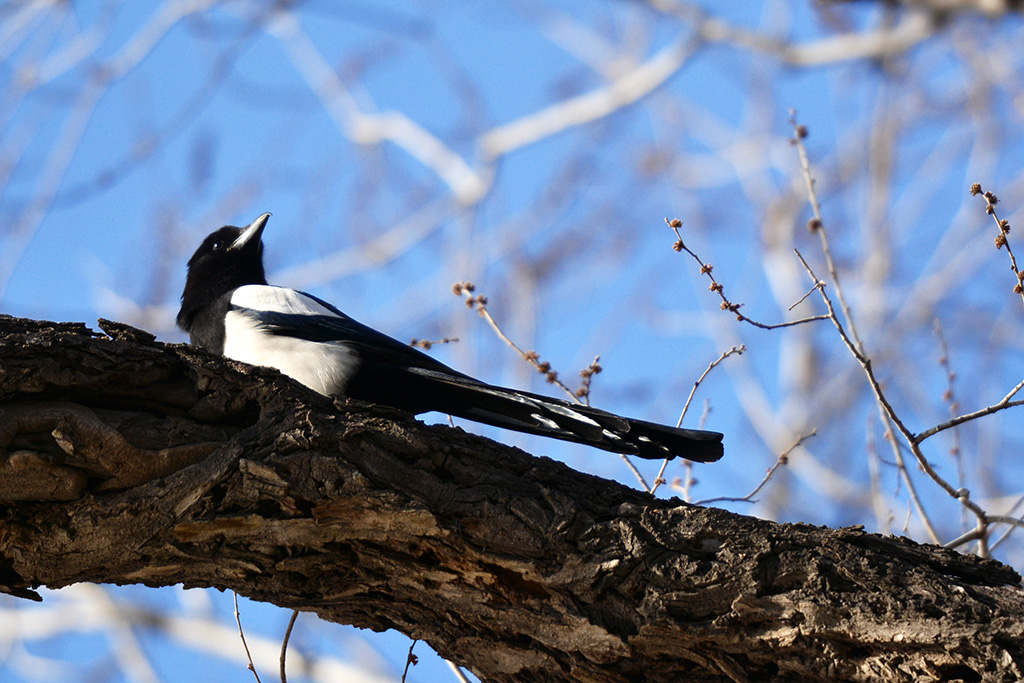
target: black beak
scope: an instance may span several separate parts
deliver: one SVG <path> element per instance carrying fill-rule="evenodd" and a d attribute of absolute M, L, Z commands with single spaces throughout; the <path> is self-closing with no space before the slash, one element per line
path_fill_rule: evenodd
<path fill-rule="evenodd" d="M 230 245 L 229 250 L 243 249 L 249 243 L 254 241 L 258 244 L 261 239 L 262 233 L 271 214 L 269 213 L 264 213 L 247 226 L 235 241 Z"/>

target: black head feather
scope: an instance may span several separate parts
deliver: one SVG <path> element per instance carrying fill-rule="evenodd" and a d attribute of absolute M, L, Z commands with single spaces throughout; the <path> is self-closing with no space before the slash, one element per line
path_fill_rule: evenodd
<path fill-rule="evenodd" d="M 182 305 L 177 317 L 177 325 L 190 334 L 197 314 L 213 305 L 224 295 L 241 286 L 251 284 L 267 284 L 262 261 L 263 251 L 261 236 L 270 213 L 262 215 L 245 228 L 225 226 L 211 233 L 202 243 L 188 262 L 188 272 L 181 300 Z"/>

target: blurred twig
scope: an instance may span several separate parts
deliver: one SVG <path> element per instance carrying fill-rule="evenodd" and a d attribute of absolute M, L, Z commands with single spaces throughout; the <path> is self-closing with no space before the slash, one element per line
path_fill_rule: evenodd
<path fill-rule="evenodd" d="M 948 404 L 950 418 L 955 418 L 959 412 L 959 403 L 956 398 L 955 389 L 956 373 L 953 371 L 949 354 L 949 348 L 940 322 L 937 317 L 933 322 L 934 329 L 940 345 L 941 353 L 939 363 L 945 371 L 946 379 L 946 388 L 942 396 L 943 401 Z M 949 451 L 956 464 L 957 472 L 957 482 L 959 487 L 965 487 L 965 477 L 962 454 L 960 431 L 954 427 L 952 435 L 953 443 Z M 966 525 L 966 516 L 962 520 Z"/>

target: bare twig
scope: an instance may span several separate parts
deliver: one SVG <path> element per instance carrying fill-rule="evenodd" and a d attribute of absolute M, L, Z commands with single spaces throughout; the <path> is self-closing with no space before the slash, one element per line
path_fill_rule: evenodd
<path fill-rule="evenodd" d="M 1024 274 L 1018 268 L 1017 263 L 1008 238 L 1010 227 L 1008 220 L 999 218 L 995 209 L 998 199 L 993 192 L 983 192 L 980 183 L 973 183 L 970 189 L 972 195 L 981 194 L 986 202 L 986 212 L 992 216 L 1000 232 L 995 239 L 995 245 L 997 250 L 1005 246 L 1011 263 L 1011 269 L 1017 280 L 1013 288 L 1014 292 L 1021 296 L 1024 302 Z"/>
<path fill-rule="evenodd" d="M 714 368 L 732 354 L 741 355 L 746 349 L 743 344 L 738 347 L 734 346 L 724 352 L 715 360 L 711 362 L 701 375 L 694 383 L 684 405 L 676 426 L 680 427 L 698 388 L 703 381 L 712 370 Z M 665 483 L 663 476 L 670 459 L 665 459 L 662 463 L 660 470 L 655 478 L 653 487 L 649 490 L 653 494 L 661 484 Z"/>
<path fill-rule="evenodd" d="M 888 533 L 894 520 L 894 514 L 884 498 L 881 474 L 881 465 L 889 463 L 883 459 L 879 451 L 871 414 L 866 419 L 867 424 L 865 429 L 866 439 L 865 447 L 867 455 L 872 506 L 875 516 L 878 529 L 883 533 Z"/>
<path fill-rule="evenodd" d="M 468 307 L 474 309 L 485 319 L 499 337 L 540 373 L 545 375 L 546 381 L 559 387 L 573 400 L 578 400 L 576 393 L 558 379 L 558 372 L 553 370 L 550 363 L 540 361 L 540 355 L 535 351 L 524 351 L 506 335 L 486 308 L 488 302 L 486 297 L 480 294 L 474 295 L 475 284 L 468 282 L 458 282 L 453 285 L 453 292 L 458 296 L 466 295 L 465 302 Z"/>
<path fill-rule="evenodd" d="M 685 458 L 683 462 L 684 474 L 682 478 L 676 478 L 673 482 L 672 487 L 682 492 L 683 498 L 686 502 L 691 502 L 691 488 L 698 482 L 693 476 L 694 462 Z M 704 409 L 697 427 L 703 429 L 708 415 L 710 411 L 710 403 L 706 398 L 704 401 Z"/>
<path fill-rule="evenodd" d="M 240 614 L 238 606 L 238 593 L 233 591 L 234 607 L 234 614 L 238 628 L 239 633 L 248 662 L 247 667 L 253 674 L 257 682 L 257 683 L 261 683 L 260 679 L 253 662 L 251 654 L 246 641 L 240 619 Z"/>
<path fill-rule="evenodd" d="M 280 673 L 281 683 L 287 683 L 286 668 L 286 658 L 287 648 L 294 625 L 299 614 L 299 610 L 294 610 L 290 618 L 282 643 L 280 657 Z"/>
<path fill-rule="evenodd" d="M 982 557 L 989 557 L 991 550 L 988 543 L 990 532 L 989 525 L 994 522 L 996 518 L 989 518 L 985 519 L 979 519 L 975 528 L 948 542 L 943 546 L 949 548 L 955 548 L 975 540 L 979 543 L 976 550 L 976 554 Z M 1005 518 L 1001 516 L 997 518 L 1002 522 L 1017 525 L 1017 520 L 1013 518 Z"/>
<path fill-rule="evenodd" d="M 737 320 L 748 323 L 759 328 L 768 330 L 782 328 L 820 320 L 828 320 L 828 315 L 818 315 L 780 323 L 772 324 L 761 323 L 745 316 L 738 311 L 742 305 L 731 301 L 724 295 L 724 286 L 716 280 L 712 274 L 713 266 L 709 263 L 704 263 L 700 257 L 686 245 L 679 230 L 683 223 L 678 219 L 666 219 L 665 220 L 669 227 L 673 229 L 677 237 L 677 241 L 673 245 L 673 249 L 678 252 L 686 252 L 699 264 L 701 273 L 706 274 L 711 283 L 709 289 L 717 293 L 722 300 L 721 309 L 729 311 L 736 315 Z M 806 294 L 801 300 L 806 299 Z M 795 303 L 789 310 L 793 309 Z"/>
<path fill-rule="evenodd" d="M 811 173 L 809 160 L 803 140 L 808 134 L 808 129 L 804 126 L 797 123 L 795 110 L 791 110 L 790 122 L 794 130 L 794 136 L 791 140 L 792 144 L 797 148 L 801 164 L 801 170 L 807 186 L 808 194 L 814 217 L 808 224 L 809 229 L 819 235 L 828 270 L 838 297 L 845 321 L 850 329 L 851 336 L 855 340 L 857 350 L 863 355 L 864 347 L 854 323 L 844 294 L 832 255 L 827 233 L 822 217 L 820 203 L 817 197 L 815 186 L 816 182 Z"/>
<path fill-rule="evenodd" d="M 819 233 L 829 270 L 839 297 L 844 316 L 851 330 L 849 335 L 839 320 L 831 301 L 823 287 L 819 287 L 819 292 L 829 311 L 829 316 L 847 348 L 862 366 L 885 421 L 898 431 L 910 448 L 922 470 L 949 495 L 957 500 L 977 517 L 979 528 L 982 532 L 979 554 L 987 555 L 985 530 L 987 526 L 987 517 L 985 511 L 970 499 L 970 492 L 962 486 L 957 488 L 948 483 L 934 468 L 919 447 L 923 438 L 914 434 L 901 419 L 881 388 L 856 330 L 850 310 L 845 301 L 828 244 L 827 232 L 823 222 L 806 151 L 802 141 L 807 135 L 807 128 L 797 123 L 794 111 L 791 120 L 795 133 L 792 143 L 798 148 L 803 174 L 807 185 L 809 197 L 814 213 L 810 228 Z M 919 498 L 912 491 L 912 497 L 934 541 L 939 542 L 936 532 L 924 514 Z M 913 486 L 909 473 L 902 463 L 902 455 L 893 435 L 892 440 L 896 457 L 909 487 Z M 817 285 L 820 281 L 798 251 L 794 250 L 808 274 Z"/>
<path fill-rule="evenodd" d="M 448 338 L 446 337 L 440 340 L 422 340 L 415 338 L 411 339 L 409 343 L 410 346 L 422 348 L 425 350 L 430 350 L 435 345 L 439 345 L 458 342 L 459 338 Z"/>
<path fill-rule="evenodd" d="M 482 200 L 490 189 L 494 177 L 489 168 L 475 169 L 460 155 L 418 123 L 399 111 L 372 112 L 362 108 L 294 14 L 288 11 L 275 12 L 269 30 L 281 43 L 289 59 L 323 103 L 341 131 L 352 140 L 361 144 L 376 145 L 386 141 L 394 144 L 408 153 L 437 175 L 448 187 L 453 195 L 464 205 L 472 205 Z"/>
<path fill-rule="evenodd" d="M 1024 388 L 1024 381 L 1021 381 L 999 402 L 978 410 L 958 416 L 946 422 L 932 427 L 913 436 L 913 443 L 918 444 L 930 437 L 942 431 L 955 427 L 960 424 L 1009 408 L 1024 405 L 1024 400 L 1011 400 L 1011 398 Z"/>
<path fill-rule="evenodd" d="M 562 101 L 493 129 L 479 139 L 479 149 L 486 160 L 494 160 L 519 148 L 550 136 L 563 130 L 605 117 L 640 99 L 661 85 L 679 71 L 695 53 L 702 41 L 689 36 L 684 37 L 669 45 L 635 68 L 596 90 Z"/>
<path fill-rule="evenodd" d="M 721 354 L 716 360 L 712 361 L 699 378 L 695 381 L 682 410 L 676 426 L 680 428 L 695 394 L 700 385 L 703 381 L 714 368 L 731 355 L 742 355 L 746 350 L 746 346 L 741 344 L 739 347 L 733 346 Z"/>
<path fill-rule="evenodd" d="M 942 545 L 948 548 L 956 548 L 966 543 L 968 543 L 979 538 L 981 532 L 977 527 Z"/>
<path fill-rule="evenodd" d="M 863 355 L 848 334 L 837 316 L 833 305 L 824 287 L 820 287 L 819 292 L 829 312 L 829 316 L 837 330 L 841 339 L 851 353 L 860 363 L 878 403 L 884 419 L 887 424 L 887 436 L 892 442 L 897 461 L 903 471 L 902 454 L 889 425 L 894 426 L 909 444 L 922 469 L 951 496 L 960 500 L 980 517 L 985 513 L 965 496 L 961 498 L 961 489 L 954 488 L 939 475 L 927 460 L 913 439 L 913 435 L 903 422 L 885 395 L 874 373 L 870 359 Z M 815 283 L 821 282 L 798 250 L 793 249 L 804 268 Z M 935 542 L 939 542 L 938 538 L 930 524 L 926 523 Z M 914 498 L 920 512 L 924 512 L 915 494 Z M 908 474 L 906 478 L 908 486 L 913 486 Z"/>
<path fill-rule="evenodd" d="M 401 679 L 401 683 L 405 683 L 410 666 L 418 663 L 418 657 L 413 653 L 413 649 L 418 640 L 414 638 L 410 645 L 405 665 Z"/>
<path fill-rule="evenodd" d="M 731 46 L 740 46 L 755 54 L 765 54 L 786 64 L 800 66 L 817 66 L 863 59 L 878 59 L 903 53 L 935 34 L 939 27 L 936 12 L 910 12 L 896 25 L 885 25 L 873 31 L 853 31 L 834 36 L 797 43 L 781 39 L 731 23 L 704 10 L 699 3 L 679 0 L 648 0 L 648 4 L 665 13 L 679 17 L 691 23 L 701 38 L 712 43 L 725 43 Z"/>
<path fill-rule="evenodd" d="M 1024 528 L 1024 516 L 1018 517 L 999 515 L 993 515 L 987 517 L 985 525 L 980 525 L 943 545 L 949 548 L 955 548 L 972 541 L 977 540 L 981 543 L 985 542 L 988 536 L 988 531 L 987 526 L 994 524 L 1004 524 L 1010 527 L 997 543 L 992 544 L 987 550 L 989 552 L 1005 539 L 1012 531 L 1018 528 Z M 980 550 L 978 554 L 988 554 Z"/>
<path fill-rule="evenodd" d="M 945 371 L 947 387 L 942 396 L 944 402 L 948 404 L 950 417 L 955 418 L 959 412 L 959 403 L 956 399 L 955 390 L 955 384 L 956 374 L 952 369 L 949 357 L 949 348 L 939 320 L 935 318 L 934 323 L 934 328 L 940 344 L 941 354 L 939 362 Z M 953 428 L 953 443 L 950 452 L 956 463 L 957 469 L 958 485 L 962 488 L 965 484 L 965 478 L 961 448 L 961 441 L 959 429 Z"/>
<path fill-rule="evenodd" d="M 475 285 L 467 280 L 453 284 L 453 292 L 458 296 L 464 296 L 467 307 L 475 309 L 489 324 L 498 336 L 517 352 L 521 357 L 535 367 L 537 371 L 545 375 L 547 382 L 559 387 L 574 401 L 582 403 L 580 396 L 559 380 L 557 371 L 553 370 L 549 362 L 541 361 L 538 353 L 534 351 L 524 351 L 505 334 L 486 308 L 487 298 L 480 294 L 475 294 Z M 652 488 L 627 455 L 619 454 L 645 491 L 651 492 Z M 591 375 L 600 372 L 600 365 L 597 370 L 593 369 L 599 359 L 595 358 L 594 363 L 582 372 L 591 371 Z M 589 395 L 589 381 L 585 384 L 588 392 L 584 395 Z"/>
<path fill-rule="evenodd" d="M 787 310 L 791 311 L 800 304 L 813 294 L 813 293 L 819 289 L 821 283 L 817 283 L 809 289 L 804 295 L 787 309 Z"/>
<path fill-rule="evenodd" d="M 651 487 L 632 461 L 626 454 L 619 454 L 620 457 L 637 479 L 644 490 L 648 492 L 653 492 Z"/>
<path fill-rule="evenodd" d="M 929 537 L 933 543 L 940 544 L 941 540 L 930 516 L 927 512 L 921 499 L 914 481 L 903 457 L 903 447 L 897 436 L 891 419 L 883 407 L 879 405 L 879 412 L 885 431 L 885 438 L 890 444 L 893 450 L 894 458 L 894 463 L 899 473 L 901 481 L 906 484 L 908 496 L 908 516 L 903 526 L 904 533 L 908 533 L 908 528 L 913 509 L 916 511 Z"/>
<path fill-rule="evenodd" d="M 603 369 L 599 364 L 600 356 L 595 356 L 594 360 L 587 367 L 580 371 L 581 383 L 580 388 L 576 390 L 575 394 L 577 398 L 587 405 L 591 405 L 589 401 L 592 379 L 595 374 L 599 374 Z"/>
<path fill-rule="evenodd" d="M 1009 524 L 1009 528 L 990 546 L 990 550 L 994 550 L 1006 540 L 1017 528 L 1024 528 L 1024 514 L 1017 517 L 1012 517 L 1009 514 L 1001 516 L 994 516 L 989 519 L 994 523 L 1005 523 Z M 1024 502 L 1024 496 L 1021 496 L 1008 512 L 1011 513 Z M 1014 523 L 1004 522 L 1005 519 L 1010 519 Z"/>
<path fill-rule="evenodd" d="M 701 505 L 706 505 L 718 502 L 744 502 L 753 503 L 757 501 L 753 498 L 772 478 L 778 469 L 788 463 L 789 457 L 791 452 L 798 447 L 807 439 L 816 435 L 816 430 L 812 430 L 810 433 L 799 436 L 795 442 L 785 451 L 779 455 L 775 463 L 767 471 L 764 477 L 758 485 L 749 493 L 745 496 L 737 498 L 735 497 L 719 497 L 698 501 L 694 504 Z"/>

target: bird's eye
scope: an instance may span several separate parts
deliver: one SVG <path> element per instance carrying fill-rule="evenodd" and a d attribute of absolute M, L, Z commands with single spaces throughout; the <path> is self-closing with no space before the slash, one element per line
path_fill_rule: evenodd
<path fill-rule="evenodd" d="M 224 245 L 224 241 L 218 240 L 213 243 L 212 248 L 213 251 L 218 251 L 222 249 Z"/>

